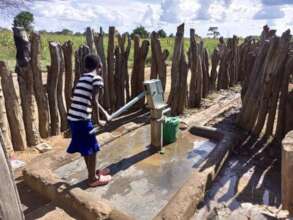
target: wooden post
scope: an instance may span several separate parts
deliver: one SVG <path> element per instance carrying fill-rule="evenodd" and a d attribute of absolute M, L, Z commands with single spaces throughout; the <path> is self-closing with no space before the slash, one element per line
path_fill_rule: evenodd
<path fill-rule="evenodd" d="M 201 103 L 201 101 L 203 90 L 203 78 L 202 63 L 202 59 L 199 46 L 196 42 L 195 35 L 195 30 L 191 28 L 190 33 L 190 38 L 189 59 L 189 65 L 191 72 L 191 77 L 189 91 L 189 98 L 188 103 L 191 108 L 195 107 L 199 107 Z"/>
<path fill-rule="evenodd" d="M 58 98 L 57 96 L 58 82 L 61 66 L 61 59 L 59 49 L 59 44 L 55 42 L 49 42 L 49 46 L 51 59 L 51 66 L 48 66 L 48 74 L 47 83 L 48 97 L 50 110 L 51 124 L 51 135 L 58 135 L 60 132 L 60 119 L 58 107 Z"/>
<path fill-rule="evenodd" d="M 220 55 L 220 64 L 218 78 L 218 83 L 217 88 L 218 90 L 223 89 L 227 89 L 229 88 L 230 76 L 231 60 L 231 56 L 232 54 L 230 49 L 223 43 L 221 46 Z"/>
<path fill-rule="evenodd" d="M 287 62 L 285 66 L 284 76 L 282 80 L 281 85 L 280 99 L 278 109 L 278 117 L 276 131 L 276 140 L 277 140 L 279 144 L 280 142 L 283 138 L 285 136 L 286 128 L 286 120 L 288 120 L 288 114 L 286 110 L 286 105 L 288 102 L 288 87 L 290 74 L 292 74 L 293 66 L 293 55 L 291 54 L 292 55 L 288 56 Z"/>
<path fill-rule="evenodd" d="M 282 142 L 282 161 L 281 180 L 282 178 L 281 185 L 282 203 L 283 207 L 281 208 L 288 210 L 292 216 L 293 214 L 293 177 L 291 173 L 292 173 L 293 165 L 293 130 L 286 135 Z"/>
<path fill-rule="evenodd" d="M 218 76 L 218 69 L 217 69 L 218 67 L 220 58 L 219 57 L 219 52 L 217 48 L 215 48 L 211 56 L 211 65 L 212 63 L 210 78 L 210 89 L 213 91 L 217 90 L 216 89 L 216 83 Z"/>
<path fill-rule="evenodd" d="M 174 47 L 173 60 L 172 58 L 171 80 L 171 91 L 168 100 L 169 105 L 171 105 L 171 111 L 173 115 L 177 115 L 183 113 L 185 107 L 187 96 L 187 77 L 188 67 L 186 62 L 186 58 L 184 52 L 184 23 L 177 27 L 177 29 L 176 38 Z"/>
<path fill-rule="evenodd" d="M 75 53 L 75 71 L 74 88 L 78 81 L 81 75 L 81 74 L 86 72 L 85 65 L 84 61 L 86 56 L 90 54 L 90 50 L 88 46 L 87 45 L 83 45 L 78 48 L 78 49 Z"/>
<path fill-rule="evenodd" d="M 22 212 L 20 199 L 19 198 L 18 191 L 14 181 L 14 178 L 12 172 L 5 150 L 6 147 L 4 142 L 3 139 L 1 131 L 0 132 L 0 174 L 1 172 L 0 179 L 1 183 L 0 192 L 0 219 L 6 220 L 24 220 L 24 216 Z"/>
<path fill-rule="evenodd" d="M 154 79 L 159 78 L 161 81 L 164 92 L 165 91 L 166 83 L 167 66 L 166 61 L 169 55 L 169 51 L 167 50 L 162 50 L 160 42 L 158 33 L 154 32 L 151 35 L 151 50 L 152 54 L 151 65 L 151 77 L 149 78 Z"/>
<path fill-rule="evenodd" d="M 58 102 L 58 106 L 61 122 L 61 131 L 65 131 L 67 128 L 68 127 L 67 122 L 67 113 L 65 99 L 64 83 L 65 65 L 64 57 L 62 52 L 62 48 L 60 44 L 58 44 L 58 51 L 60 59 L 60 71 L 58 74 L 57 96 Z"/>
<path fill-rule="evenodd" d="M 4 145 L 9 155 L 13 150 L 12 141 L 11 143 L 11 138 L 8 121 L 7 118 L 5 103 L 5 100 L 3 92 L 1 82 L 0 85 L 0 131 L 2 132 L 3 136 Z M 0 80 L 2 74 L 0 72 Z M 0 65 L 2 65 L 1 62 Z M 0 71 L 2 72 L 1 69 Z M 0 68 L 2 68 L 1 66 Z"/>
<path fill-rule="evenodd" d="M 202 58 L 202 62 L 203 78 L 203 91 L 202 95 L 204 99 L 205 98 L 208 96 L 209 90 L 209 57 L 208 52 L 206 48 L 204 48 L 203 41 L 201 41 L 200 44 L 200 49 Z"/>
<path fill-rule="evenodd" d="M 49 110 L 48 101 L 45 90 L 43 84 L 42 73 L 40 63 L 41 50 L 40 37 L 39 33 L 33 32 L 32 32 L 30 37 L 31 43 L 31 66 L 32 66 L 34 81 L 33 79 L 34 85 L 34 90 L 36 98 L 36 100 L 38 108 L 39 124 L 39 128 L 40 134 L 42 138 L 47 138 L 49 135 Z"/>
<path fill-rule="evenodd" d="M 85 32 L 87 44 L 90 50 L 90 54 L 94 54 L 95 56 L 97 53 L 96 49 L 95 51 L 94 38 L 94 30 L 89 27 L 86 28 L 86 34 Z"/>
<path fill-rule="evenodd" d="M 253 119 L 256 118 L 256 124 L 252 131 L 255 135 L 259 135 L 263 128 L 267 116 L 269 115 L 267 128 L 266 135 L 270 135 L 272 132 L 274 121 L 276 108 L 278 100 L 279 95 L 280 83 L 283 77 L 282 74 L 284 70 L 284 67 L 289 50 L 288 50 L 291 37 L 290 35 L 290 31 L 286 31 L 288 32 L 284 32 L 281 38 L 276 37 L 272 38 L 270 42 L 270 46 L 264 65 L 263 76 L 260 80 L 260 85 L 262 92 L 258 95 L 260 106 L 257 107 L 254 113 L 255 115 L 251 121 L 251 125 L 255 124 L 254 123 Z"/>
<path fill-rule="evenodd" d="M 5 99 L 5 108 L 10 110 L 6 112 L 7 114 L 7 118 L 10 126 L 11 138 L 12 143 L 14 150 L 24 150 L 27 146 L 25 129 L 22 117 L 22 111 L 20 105 L 13 82 L 13 76 L 8 70 L 4 62 L 0 61 L 0 74 L 2 87 Z"/>
<path fill-rule="evenodd" d="M 96 50 L 97 50 L 97 54 L 100 56 L 102 64 L 103 64 L 102 73 L 103 80 L 104 82 L 104 87 L 103 106 L 108 112 L 110 109 L 110 105 L 109 88 L 109 84 L 108 79 L 109 81 L 108 72 L 108 71 L 106 59 L 104 49 L 104 33 L 101 27 L 100 29 L 100 33 L 94 38 L 95 42 Z"/>
<path fill-rule="evenodd" d="M 261 90 L 260 89 L 259 81 L 261 77 L 260 75 L 262 74 L 263 63 L 265 59 L 268 52 L 269 47 L 269 43 L 265 41 L 260 45 L 257 55 L 256 56 L 256 57 L 252 71 L 249 78 L 248 83 L 247 91 L 243 99 L 243 102 L 241 110 L 239 115 L 238 122 L 240 126 L 241 127 L 247 130 L 251 130 L 253 126 L 248 121 L 253 121 L 253 125 L 255 121 L 255 118 L 252 120 L 252 117 L 256 117 L 254 112 L 259 108 L 258 95 L 259 95 Z"/>
<path fill-rule="evenodd" d="M 67 109 L 69 109 L 71 103 L 71 99 L 73 86 L 73 66 L 72 62 L 73 50 L 73 43 L 70 41 L 66 41 L 62 46 L 63 53 L 64 57 L 65 69 L 65 97 Z"/>
<path fill-rule="evenodd" d="M 126 33 L 121 36 L 120 34 L 117 35 L 118 39 L 118 45 L 115 49 L 115 78 L 114 76 L 115 81 L 116 103 L 115 107 L 118 109 L 123 106 L 124 106 L 125 102 L 125 91 L 127 95 L 129 100 L 129 87 L 128 89 L 127 87 L 128 91 L 126 91 L 126 87 L 128 79 L 129 79 L 128 74 L 128 63 L 127 65 L 131 44 L 130 36 Z M 127 39 L 127 46 L 125 49 L 125 45 Z"/>
<path fill-rule="evenodd" d="M 108 50 L 107 56 L 108 74 L 109 91 L 110 103 L 111 111 L 114 111 L 115 109 L 116 98 L 115 89 L 114 79 L 115 69 L 115 44 L 114 40 L 115 36 L 115 27 L 109 27 L 109 31 Z"/>
<path fill-rule="evenodd" d="M 13 28 L 14 35 L 14 39 L 17 51 L 16 60 L 17 58 L 16 70 L 18 77 L 19 86 L 20 90 L 21 103 L 23 114 L 24 123 L 26 132 L 27 144 L 30 146 L 34 146 L 40 143 L 40 135 L 38 129 L 38 124 L 37 109 L 35 97 L 34 86 L 34 79 L 33 72 L 31 64 L 31 46 L 26 33 L 24 29 L 16 27 L 18 28 Z"/>
<path fill-rule="evenodd" d="M 132 97 L 136 96 L 140 93 L 144 91 L 144 87 L 143 84 L 145 77 L 145 63 L 149 48 L 150 44 L 149 41 L 145 40 L 142 43 L 140 47 L 140 39 L 138 35 L 137 35 L 135 36 L 134 37 L 134 61 L 132 73 L 131 84 Z M 136 108 L 142 108 L 144 105 L 144 100 L 141 100 L 136 106 Z"/>

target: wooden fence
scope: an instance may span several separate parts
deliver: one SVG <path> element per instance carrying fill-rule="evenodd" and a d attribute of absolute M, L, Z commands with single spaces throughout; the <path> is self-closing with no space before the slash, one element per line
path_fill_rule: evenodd
<path fill-rule="evenodd" d="M 289 30 L 283 33 L 281 37 L 270 35 L 258 42 L 248 37 L 240 47 L 241 55 L 241 61 L 240 65 L 243 79 L 242 96 L 243 106 L 239 115 L 238 124 L 243 128 L 251 132 L 253 135 L 258 136 L 263 133 L 267 137 L 273 136 L 277 141 L 281 141 L 285 135 L 287 131 L 293 129 L 292 116 L 293 111 L 292 104 L 292 90 L 289 94 L 289 80 L 293 73 L 293 45 L 291 41 L 291 35 Z"/>
<path fill-rule="evenodd" d="M 275 37 L 270 40 L 258 41 L 248 37 L 240 46 L 238 37 L 229 38 L 226 42 L 221 37 L 218 46 L 210 56 L 202 41 L 197 41 L 195 37 L 195 30 L 190 29 L 190 45 L 187 53 L 184 52 L 184 23 L 177 28 L 172 60 L 171 73 L 171 89 L 167 92 L 167 66 L 166 61 L 170 52 L 162 49 L 158 34 L 153 32 L 150 40 L 141 40 L 139 36 L 134 36 L 132 41 L 128 33 L 119 34 L 114 27 L 109 27 L 108 36 L 108 48 L 104 48 L 104 33 L 101 28 L 98 34 L 88 27 L 86 31 L 86 43 L 73 52 L 73 44 L 70 40 L 62 44 L 55 42 L 48 42 L 51 60 L 51 64 L 47 68 L 47 82 L 44 86 L 40 64 L 40 34 L 32 32 L 29 39 L 23 28 L 13 28 L 17 53 L 16 58 L 17 62 L 16 69 L 19 91 L 16 89 L 12 74 L 7 68 L 4 62 L 0 61 L 0 73 L 2 88 L 0 86 L 0 126 L 6 145 L 10 149 L 23 150 L 28 146 L 36 146 L 42 139 L 59 134 L 67 129 L 66 111 L 70 105 L 72 90 L 80 75 L 85 71 L 84 62 L 85 56 L 91 53 L 99 55 L 103 65 L 101 73 L 105 84 L 105 90 L 101 102 L 109 112 L 113 112 L 122 106 L 133 97 L 143 91 L 143 82 L 146 78 L 145 65 L 148 52 L 151 51 L 151 70 L 150 79 L 157 78 L 161 79 L 164 91 L 169 95 L 167 102 L 171 107 L 173 115 L 183 114 L 185 108 L 200 107 L 202 99 L 215 90 L 226 89 L 240 82 L 242 86 L 243 107 L 239 119 L 239 124 L 243 127 L 256 133 L 260 131 L 266 115 L 269 114 L 268 134 L 273 129 L 271 124 L 276 113 L 271 107 L 275 108 L 279 101 L 279 118 L 278 125 L 282 134 L 284 133 L 284 114 L 288 93 L 286 87 L 292 64 L 289 46 L 290 35 L 286 31 L 281 38 Z M 128 61 L 132 45 L 134 49 L 134 61 L 132 71 L 128 69 Z M 136 105 L 134 109 L 143 108 L 145 103 L 142 101 Z M 277 96 L 281 90 L 281 97 Z M 257 118 L 258 124 L 254 127 Z M 267 99 L 272 96 L 272 100 Z M 98 115 L 94 115 L 95 120 Z"/>

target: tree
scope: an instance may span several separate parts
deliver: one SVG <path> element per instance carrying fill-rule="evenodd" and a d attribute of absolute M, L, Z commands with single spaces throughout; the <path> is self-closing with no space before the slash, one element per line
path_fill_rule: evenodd
<path fill-rule="evenodd" d="M 34 17 L 33 14 L 27 11 L 23 11 L 16 15 L 13 22 L 13 26 L 16 27 L 22 27 L 27 31 L 31 31 L 33 29 L 32 25 L 34 21 Z"/>
<path fill-rule="evenodd" d="M 213 36 L 214 39 L 218 37 L 220 34 L 219 30 L 218 32 L 218 27 L 209 27 L 208 32 L 207 36 L 208 35 L 209 36 Z"/>
<path fill-rule="evenodd" d="M 134 29 L 131 35 L 132 39 L 134 36 L 134 35 L 138 35 L 142 38 L 148 38 L 149 36 L 149 32 L 145 29 L 146 28 L 142 26 L 138 26 L 138 27 Z"/>
<path fill-rule="evenodd" d="M 173 38 L 174 36 L 174 34 L 172 32 L 169 36 L 169 38 Z"/>
<path fill-rule="evenodd" d="M 166 38 L 167 37 L 167 33 L 162 29 L 161 28 L 158 32 L 160 38 Z"/>
<path fill-rule="evenodd" d="M 61 30 L 63 31 L 57 32 L 56 31 L 57 34 L 68 35 L 73 35 L 73 31 L 70 30 L 65 28 L 66 29 Z"/>

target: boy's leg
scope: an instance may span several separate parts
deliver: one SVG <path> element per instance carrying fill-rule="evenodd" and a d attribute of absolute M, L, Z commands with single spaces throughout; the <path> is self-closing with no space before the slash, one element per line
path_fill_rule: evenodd
<path fill-rule="evenodd" d="M 92 154 L 94 155 L 86 156 L 84 158 L 87 166 L 88 172 L 88 178 L 90 182 L 92 182 L 96 180 L 96 154 Z"/>

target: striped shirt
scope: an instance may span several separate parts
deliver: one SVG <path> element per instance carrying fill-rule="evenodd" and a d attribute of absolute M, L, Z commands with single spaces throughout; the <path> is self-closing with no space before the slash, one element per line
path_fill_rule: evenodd
<path fill-rule="evenodd" d="M 93 88 L 97 86 L 98 87 L 102 88 L 104 86 L 102 78 L 99 76 L 94 72 L 89 72 L 91 73 L 86 73 L 82 74 L 77 83 L 73 91 L 72 97 L 71 100 L 71 105 L 69 109 L 67 119 L 71 121 L 90 120 L 91 118 L 92 113 L 93 93 Z"/>

